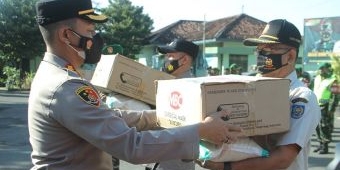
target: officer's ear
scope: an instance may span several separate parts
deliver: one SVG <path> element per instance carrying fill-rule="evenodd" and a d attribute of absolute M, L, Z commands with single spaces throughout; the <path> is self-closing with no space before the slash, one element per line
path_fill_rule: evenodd
<path fill-rule="evenodd" d="M 185 64 L 190 63 L 192 61 L 192 57 L 190 55 L 186 54 L 185 53 L 184 60 L 182 62 Z"/>
<path fill-rule="evenodd" d="M 297 55 L 296 54 L 296 50 L 292 49 L 291 49 L 288 54 L 287 64 L 288 63 L 290 64 L 295 63 Z"/>
<path fill-rule="evenodd" d="M 58 28 L 57 34 L 58 32 L 58 37 L 60 41 L 66 43 L 66 44 L 70 44 L 69 33 L 69 27 L 63 27 L 59 29 Z"/>

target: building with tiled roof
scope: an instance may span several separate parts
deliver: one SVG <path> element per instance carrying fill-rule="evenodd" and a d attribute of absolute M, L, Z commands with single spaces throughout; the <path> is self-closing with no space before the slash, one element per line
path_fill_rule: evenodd
<path fill-rule="evenodd" d="M 200 52 L 196 64 L 195 72 L 197 76 L 202 76 L 206 75 L 206 68 L 210 67 L 222 70 L 227 69 L 232 64 L 237 64 L 242 70 L 242 72 L 253 72 L 252 68 L 256 63 L 256 59 L 254 55 L 254 47 L 245 47 L 242 43 L 245 38 L 256 37 L 260 35 L 266 24 L 265 22 L 245 14 L 237 15 L 206 22 L 202 21 L 180 20 L 152 33 L 145 39 L 145 46 L 140 55 L 138 55 L 140 62 L 157 69 L 161 66 L 162 62 L 161 58 L 154 56 L 157 54 L 156 47 L 160 45 L 164 45 L 169 43 L 175 39 L 184 39 L 192 41 L 200 46 Z"/>
<path fill-rule="evenodd" d="M 196 65 L 194 69 L 195 76 L 203 76 L 207 75 L 207 68 L 210 67 L 219 69 L 221 74 L 223 74 L 225 69 L 229 69 L 229 65 L 236 64 L 240 68 L 242 73 L 251 73 L 255 71 L 256 62 L 255 47 L 243 46 L 243 39 L 250 38 L 259 37 L 267 23 L 246 14 L 241 14 L 210 21 L 202 21 L 180 20 L 152 33 L 145 39 L 145 44 L 144 48 L 138 56 L 140 62 L 157 69 L 161 68 L 162 62 L 162 57 L 159 57 L 156 47 L 160 45 L 164 45 L 169 43 L 175 39 L 185 39 L 191 41 L 200 46 L 200 50 L 199 55 L 196 61 Z M 300 51 L 298 61 L 299 66 L 301 63 L 302 48 Z"/>
<path fill-rule="evenodd" d="M 192 41 L 203 41 L 203 31 L 205 34 L 205 38 L 207 41 L 212 40 L 216 41 L 237 40 L 241 41 L 245 38 L 252 37 L 257 37 L 261 33 L 263 29 L 266 24 L 266 22 L 259 20 L 245 14 L 242 14 L 233 16 L 206 22 L 200 21 L 181 20 L 154 32 L 146 39 L 149 44 L 165 44 L 170 42 L 176 38 L 181 38 Z"/>

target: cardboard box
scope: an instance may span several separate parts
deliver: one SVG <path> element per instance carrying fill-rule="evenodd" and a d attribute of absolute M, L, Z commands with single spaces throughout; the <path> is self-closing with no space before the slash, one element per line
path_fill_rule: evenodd
<path fill-rule="evenodd" d="M 125 95 L 145 102 L 150 104 L 155 105 L 155 94 L 156 90 L 155 85 L 155 80 L 170 79 L 174 79 L 175 77 L 169 74 L 153 69 L 133 60 L 118 54 L 116 55 L 103 55 L 100 61 L 97 65 L 92 78 L 90 82 L 98 88 L 98 89 L 108 93 L 114 91 Z"/>
<path fill-rule="evenodd" d="M 290 125 L 289 83 L 291 82 L 287 79 L 269 78 L 249 76 L 231 75 L 219 76 L 181 79 L 171 80 L 163 80 L 157 81 L 156 108 L 161 126 L 167 128 L 192 124 L 202 121 L 208 115 L 222 108 L 227 110 L 231 113 L 229 122 L 235 125 L 242 127 L 246 136 L 262 135 L 287 131 Z"/>

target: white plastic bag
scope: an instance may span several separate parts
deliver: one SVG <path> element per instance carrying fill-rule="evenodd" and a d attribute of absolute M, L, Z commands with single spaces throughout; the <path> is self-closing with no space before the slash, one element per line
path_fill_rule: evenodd
<path fill-rule="evenodd" d="M 111 108 L 126 110 L 150 110 L 151 108 L 149 105 L 143 102 L 130 97 L 126 96 L 122 94 L 112 92 L 112 93 L 107 96 L 106 99 L 106 103 L 110 109 Z"/>
<path fill-rule="evenodd" d="M 232 162 L 254 157 L 266 157 L 270 156 L 268 151 L 264 149 L 251 139 L 248 137 L 243 137 L 245 138 L 240 138 L 234 143 L 230 144 L 224 143 L 221 147 L 217 147 L 217 146 L 208 142 L 202 141 L 200 143 L 200 150 L 199 159 L 202 160 L 209 160 L 215 162 Z"/>

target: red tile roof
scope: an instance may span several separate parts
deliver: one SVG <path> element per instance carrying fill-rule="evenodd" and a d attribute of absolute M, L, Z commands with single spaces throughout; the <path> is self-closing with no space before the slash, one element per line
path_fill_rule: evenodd
<path fill-rule="evenodd" d="M 212 21 L 205 22 L 205 40 L 225 41 L 232 40 L 237 40 L 241 41 L 246 38 L 254 37 L 258 37 L 260 35 L 266 24 L 266 22 L 257 19 L 245 14 L 242 14 L 233 16 L 219 19 Z M 176 22 L 165 27 L 150 34 L 146 39 L 146 44 L 154 44 L 158 45 L 162 44 L 166 44 L 177 38 L 180 38 L 192 41 L 199 41 L 203 40 L 204 21 L 180 20 Z"/>

